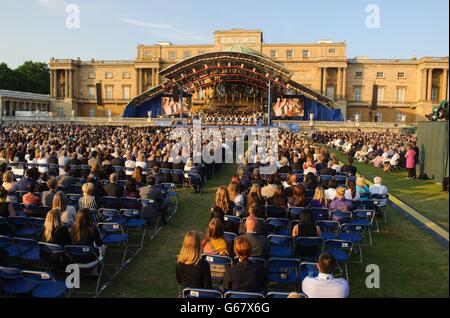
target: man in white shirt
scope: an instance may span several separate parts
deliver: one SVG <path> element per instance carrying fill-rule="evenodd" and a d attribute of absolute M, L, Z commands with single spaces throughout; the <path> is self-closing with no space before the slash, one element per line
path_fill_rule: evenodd
<path fill-rule="evenodd" d="M 316 277 L 306 277 L 302 283 L 302 291 L 310 298 L 346 298 L 349 294 L 349 286 L 347 281 L 341 278 L 337 279 L 333 277 L 332 273 L 335 271 L 337 264 L 336 259 L 330 253 L 323 253 L 319 258 L 317 266 L 320 274 Z"/>
<path fill-rule="evenodd" d="M 369 187 L 369 191 L 371 195 L 377 194 L 379 195 L 383 195 L 388 194 L 388 188 L 382 184 L 382 178 L 380 177 L 375 177 L 374 180 L 374 184 Z M 384 199 L 380 201 L 380 206 L 385 206 L 387 203 L 387 199 Z"/>

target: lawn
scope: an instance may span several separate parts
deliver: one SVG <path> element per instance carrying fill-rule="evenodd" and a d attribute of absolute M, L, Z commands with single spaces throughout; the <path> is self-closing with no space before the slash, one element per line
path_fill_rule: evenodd
<path fill-rule="evenodd" d="M 390 206 L 387 210 L 389 220 L 387 224 L 380 222 L 381 233 L 374 233 L 374 246 L 363 246 L 364 264 L 350 264 L 349 269 L 351 297 L 413 297 L 420 298 L 449 296 L 448 287 L 448 249 L 441 245 Z M 214 193 L 218 186 L 228 183 L 230 176 L 236 172 L 236 165 L 225 165 L 219 173 L 206 183 L 206 192 L 199 196 L 182 194 L 178 213 L 153 241 L 147 241 L 144 249 L 114 280 L 102 294 L 101 297 L 115 297 L 119 298 L 136 297 L 170 298 L 176 296 L 179 290 L 175 277 L 175 263 L 185 232 L 195 230 L 203 234 L 209 220 L 209 212 L 212 204 Z M 381 289 L 367 289 L 365 285 L 366 276 L 365 269 L 366 264 L 376 264 L 380 267 Z M 407 189 L 400 188 L 406 180 L 395 181 L 393 176 L 382 176 L 395 193 L 404 193 L 404 199 L 408 198 Z M 426 193 L 432 193 L 435 186 L 428 183 L 422 183 L 420 188 L 411 186 L 415 197 L 427 197 Z M 430 202 L 417 205 L 410 199 L 408 203 L 419 209 L 428 209 Z M 369 168 L 362 166 L 360 171 L 370 177 Z M 440 193 L 433 201 L 438 207 L 442 199 Z"/>
<path fill-rule="evenodd" d="M 449 229 L 449 197 L 448 192 L 443 192 L 441 185 L 437 184 L 430 180 L 411 180 L 407 179 L 407 172 L 384 173 L 381 169 L 363 163 L 355 163 L 359 173 L 363 175 L 372 182 L 375 176 L 379 176 L 383 178 L 383 183 L 389 188 L 389 192 L 443 228 L 448 231 Z M 336 153 L 341 161 L 346 162 L 346 156 Z"/>

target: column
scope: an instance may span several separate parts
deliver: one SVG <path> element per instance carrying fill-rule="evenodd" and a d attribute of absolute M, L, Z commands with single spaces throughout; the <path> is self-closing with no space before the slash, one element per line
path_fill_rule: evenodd
<path fill-rule="evenodd" d="M 327 68 L 323 68 L 323 77 L 322 90 L 322 94 L 325 95 L 326 95 L 327 91 Z"/>
<path fill-rule="evenodd" d="M 64 70 L 65 75 L 64 80 L 65 87 L 64 92 L 64 98 L 68 98 L 69 85 L 68 76 L 69 71 L 68 70 Z"/>
<path fill-rule="evenodd" d="M 70 69 L 68 73 L 69 74 L 69 78 L 68 83 L 69 81 L 69 86 L 68 97 L 71 98 L 73 97 L 73 81 L 72 74 L 73 70 Z"/>
<path fill-rule="evenodd" d="M 346 89 L 347 73 L 347 68 L 343 68 L 342 85 L 342 99 L 346 100 Z"/>
<path fill-rule="evenodd" d="M 57 84 L 57 77 L 58 73 L 57 70 L 54 70 L 53 73 L 53 95 L 56 99 L 57 97 L 57 91 L 58 93 Z"/>
<path fill-rule="evenodd" d="M 155 80 L 156 86 L 159 85 L 159 69 L 157 69 L 159 68 L 155 69 Z"/>
<path fill-rule="evenodd" d="M 152 75 L 151 86 L 154 87 L 156 86 L 156 77 L 155 75 L 156 73 L 154 68 L 151 69 Z"/>
<path fill-rule="evenodd" d="M 427 100 L 430 101 L 432 100 L 432 81 L 433 69 L 429 69 L 428 72 L 428 77 L 427 86 L 428 84 L 427 91 Z"/>
<path fill-rule="evenodd" d="M 137 73 L 136 88 L 137 95 L 140 95 L 140 76 L 141 72 L 140 69 L 137 69 Z"/>
<path fill-rule="evenodd" d="M 320 93 L 323 93 L 323 68 L 319 67 L 319 89 Z"/>
<path fill-rule="evenodd" d="M 336 93 L 337 95 L 337 99 L 341 99 L 342 97 L 342 68 L 339 67 L 338 69 L 337 80 L 337 89 Z"/>
<path fill-rule="evenodd" d="M 53 96 L 53 79 L 54 73 L 53 75 L 53 70 L 50 70 L 50 88 L 49 95 L 52 96 Z"/>
<path fill-rule="evenodd" d="M 442 94 L 442 100 L 444 100 L 446 101 L 448 97 L 448 69 L 444 69 L 443 72 L 443 77 Z"/>
<path fill-rule="evenodd" d="M 421 74 L 421 87 L 420 100 L 425 101 L 427 98 L 427 69 L 422 69 Z"/>

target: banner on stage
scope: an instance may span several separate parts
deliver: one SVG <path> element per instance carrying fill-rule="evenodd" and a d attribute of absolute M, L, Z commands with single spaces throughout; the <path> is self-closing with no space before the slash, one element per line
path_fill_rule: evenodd
<path fill-rule="evenodd" d="M 180 113 L 181 101 L 175 102 L 174 98 L 171 96 L 163 96 L 162 99 L 162 114 L 165 116 L 169 116 L 180 115 Z M 190 109 L 191 99 L 190 97 L 183 97 L 183 114 L 185 114 L 189 113 Z"/>
<path fill-rule="evenodd" d="M 304 117 L 304 103 L 303 99 L 299 96 L 283 96 L 285 97 L 278 98 L 277 101 L 273 107 L 273 110 L 275 117 L 293 118 L 294 117 Z"/>

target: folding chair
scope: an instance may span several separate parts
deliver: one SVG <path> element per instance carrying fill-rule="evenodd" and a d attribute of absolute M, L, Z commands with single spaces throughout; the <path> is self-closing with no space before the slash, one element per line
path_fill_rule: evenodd
<path fill-rule="evenodd" d="M 386 210 L 385 208 L 389 199 L 389 194 L 374 194 L 372 195 L 371 196 L 372 201 L 373 199 L 375 205 L 377 209 L 376 208 L 377 215 L 381 214 L 384 218 L 386 224 L 387 223 L 387 219 Z"/>
<path fill-rule="evenodd" d="M 26 271 L 22 271 L 22 275 L 27 279 L 33 281 L 35 284 L 32 293 L 33 297 L 40 298 L 58 298 L 63 296 L 67 297 L 68 288 L 65 281 L 58 281 L 54 278 L 52 274 L 46 272 Z"/>
<path fill-rule="evenodd" d="M 293 253 L 292 254 L 293 239 L 291 236 L 271 235 L 268 236 L 270 251 L 270 257 L 278 257 L 285 258 L 292 257 Z"/>
<path fill-rule="evenodd" d="M 22 260 L 34 262 L 40 261 L 40 253 L 38 243 L 37 241 L 28 238 L 14 237 L 13 240 L 14 244 L 18 249 L 20 252 L 20 256 Z"/>
<path fill-rule="evenodd" d="M 326 208 L 311 208 L 312 215 L 313 221 L 314 222 L 325 220 L 329 220 L 329 210 Z"/>
<path fill-rule="evenodd" d="M 340 227 L 340 223 L 335 221 L 317 221 L 316 224 L 320 228 L 321 232 L 321 238 L 325 240 L 336 239 L 338 235 Z"/>
<path fill-rule="evenodd" d="M 76 211 L 78 211 L 79 207 L 78 204 L 79 200 L 82 196 L 81 194 L 72 193 L 66 194 L 69 201 L 69 205 L 74 206 Z"/>
<path fill-rule="evenodd" d="M 12 216 L 14 217 L 9 217 L 10 224 L 14 227 L 14 231 L 16 236 L 25 237 L 31 237 L 35 236 L 35 237 L 39 236 L 42 230 L 42 228 L 36 228 L 34 224 L 29 220 L 31 219 L 25 216 Z"/>
<path fill-rule="evenodd" d="M 80 270 L 80 276 L 97 276 L 96 286 L 94 292 L 75 292 L 78 294 L 94 294 L 95 298 L 98 295 L 99 287 L 102 275 L 106 274 L 103 264 L 103 257 L 97 255 L 92 246 L 71 245 L 71 246 L 64 246 L 66 253 L 69 257 L 71 263 L 77 266 Z M 98 268 L 101 270 L 97 273 L 94 273 L 94 270 Z M 82 287 L 85 284 L 81 284 Z"/>
<path fill-rule="evenodd" d="M 106 223 L 116 223 L 122 225 L 123 225 L 127 222 L 126 218 L 121 215 L 117 209 L 112 209 L 102 208 L 98 210 L 100 214 L 104 217 Z"/>
<path fill-rule="evenodd" d="M 311 261 L 317 261 L 320 255 L 321 249 L 323 245 L 323 239 L 319 237 L 297 237 L 294 243 L 294 256 L 303 259 Z"/>
<path fill-rule="evenodd" d="M 162 176 L 163 180 L 164 183 L 168 183 L 172 181 L 172 173 L 170 169 L 162 168 L 159 171 L 159 175 Z"/>
<path fill-rule="evenodd" d="M 366 228 L 368 233 L 370 244 L 371 247 L 373 245 L 372 232 L 372 228 L 374 224 L 375 221 L 376 223 L 375 211 L 371 210 L 355 210 L 353 213 L 353 217 L 351 223 L 353 224 L 364 225 Z"/>
<path fill-rule="evenodd" d="M 125 262 L 126 255 L 128 247 L 127 245 L 128 241 L 128 236 L 121 225 L 117 223 L 100 223 L 96 225 L 98 229 L 101 234 L 103 242 L 110 248 L 112 247 L 116 247 L 120 248 L 118 252 L 124 253 L 122 255 L 122 260 L 120 264 L 109 264 L 112 265 L 118 265 L 122 267 Z M 121 252 L 120 249 L 124 249 Z"/>
<path fill-rule="evenodd" d="M 5 295 L 10 296 L 23 295 L 32 292 L 34 288 L 37 284 L 36 282 L 28 279 L 23 275 L 21 270 L 17 268 L 11 267 L 0 267 L 0 285 Z"/>
<path fill-rule="evenodd" d="M 334 179 L 334 177 L 330 175 L 323 175 L 319 177 L 319 180 L 320 184 L 324 184 L 329 182 L 330 180 Z"/>
<path fill-rule="evenodd" d="M 18 247 L 17 247 L 13 241 L 13 239 L 8 236 L 0 236 L 0 249 L 4 251 L 8 254 L 9 257 L 15 257 L 20 256 L 21 252 Z"/>
<path fill-rule="evenodd" d="M 266 218 L 285 218 L 287 217 L 287 213 L 285 208 L 281 207 L 273 206 L 269 205 L 267 206 L 266 207 Z"/>
<path fill-rule="evenodd" d="M 300 264 L 299 273 L 299 282 L 300 290 L 303 291 L 302 286 L 303 280 L 307 277 L 313 278 L 318 276 L 319 272 L 318 268 L 317 267 L 317 263 L 313 262 L 303 262 Z"/>
<path fill-rule="evenodd" d="M 105 197 L 102 197 L 102 203 L 104 208 L 109 209 L 115 209 L 119 210 L 121 207 L 121 202 L 120 198 L 107 196 L 103 196 Z"/>
<path fill-rule="evenodd" d="M 347 241 L 335 239 L 333 240 L 329 240 L 325 241 L 323 247 L 322 252 L 328 252 L 334 256 L 338 264 L 344 264 L 345 274 L 347 281 L 349 280 L 347 263 L 350 257 L 352 252 L 353 244 L 351 241 Z"/>
<path fill-rule="evenodd" d="M 201 194 L 203 190 L 203 182 L 202 177 L 198 174 L 188 173 L 186 177 L 186 180 L 187 184 L 191 190 L 195 190 L 196 193 Z"/>
<path fill-rule="evenodd" d="M 239 230 L 241 223 L 241 219 L 238 217 L 237 216 L 225 215 L 224 218 L 224 224 L 223 224 L 226 231 L 236 233 L 234 234 L 239 234 Z"/>
<path fill-rule="evenodd" d="M 285 285 L 295 285 L 295 290 L 298 290 L 298 272 L 300 264 L 300 260 L 287 258 L 271 258 L 267 263 L 267 270 L 266 268 L 267 278 L 268 282 L 271 283 Z"/>
<path fill-rule="evenodd" d="M 10 236 L 14 235 L 15 231 L 15 229 L 11 224 L 7 218 L 1 217 L 0 218 L 0 234 Z"/>
<path fill-rule="evenodd" d="M 203 289 L 187 288 L 182 291 L 182 294 L 183 298 L 203 298 L 210 299 L 219 298 L 223 298 L 223 297 L 222 293 L 218 290 L 212 289 Z"/>
<path fill-rule="evenodd" d="M 231 244 L 228 246 L 233 246 L 232 244 L 237 237 L 238 237 L 235 233 L 229 232 L 224 232 L 224 237 L 228 244 L 229 243 Z"/>
<path fill-rule="evenodd" d="M 139 202 L 142 207 L 141 209 L 143 218 L 147 223 L 149 226 L 152 222 L 155 224 L 153 230 L 150 234 L 150 240 L 154 239 L 161 229 L 162 227 L 162 217 L 159 211 L 158 210 L 158 206 L 154 199 L 140 199 Z"/>
<path fill-rule="evenodd" d="M 130 209 L 122 209 L 120 212 L 126 220 L 125 224 L 123 224 L 124 228 L 125 228 L 128 235 L 133 235 L 129 232 L 132 230 L 136 231 L 141 230 L 142 234 L 139 247 L 142 248 L 144 244 L 145 234 L 146 236 L 147 227 L 146 229 L 147 222 L 143 217 L 143 216 L 140 210 Z M 136 246 L 134 245 L 130 245 L 130 244 L 127 246 Z"/>
<path fill-rule="evenodd" d="M 334 178 L 337 183 L 338 187 L 342 187 L 346 186 L 347 182 L 347 176 L 343 175 L 338 175 L 334 176 Z"/>
<path fill-rule="evenodd" d="M 174 169 L 171 171 L 172 175 L 172 181 L 178 186 L 183 186 L 184 184 L 184 171 L 180 169 Z"/>
<path fill-rule="evenodd" d="M 224 294 L 224 298 L 233 298 L 250 299 L 254 299 L 265 298 L 263 293 L 255 293 L 241 292 L 233 291 L 229 291 Z"/>
<path fill-rule="evenodd" d="M 352 218 L 352 212 L 335 210 L 330 212 L 330 219 L 333 221 L 339 222 L 341 224 L 346 223 L 350 223 Z"/>
<path fill-rule="evenodd" d="M 269 234 L 277 235 L 290 236 L 290 223 L 289 219 L 277 218 L 268 218 L 266 221 L 266 227 L 268 231 Z"/>
<path fill-rule="evenodd" d="M 68 258 L 64 249 L 61 245 L 54 244 L 42 242 L 38 242 L 39 251 L 40 253 L 41 261 L 43 261 L 46 266 L 45 270 L 49 272 L 56 268 L 60 270 L 64 270 L 64 269 L 68 263 Z"/>
<path fill-rule="evenodd" d="M 307 208 L 303 207 L 289 207 L 288 210 L 288 215 L 291 220 L 298 220 L 300 216 Z"/>
<path fill-rule="evenodd" d="M 138 199 L 136 198 L 126 197 L 120 199 L 120 205 L 121 209 L 141 209 L 141 205 Z"/>
<path fill-rule="evenodd" d="M 217 255 L 203 255 L 202 258 L 210 264 L 211 278 L 214 286 L 218 287 L 222 286 L 223 282 L 224 275 L 227 269 L 233 264 L 233 260 L 230 257 Z"/>
<path fill-rule="evenodd" d="M 361 246 L 364 239 L 366 229 L 367 225 L 355 224 L 342 224 L 340 228 L 340 232 L 338 236 L 339 241 L 340 240 L 347 241 L 351 241 L 353 244 L 358 246 L 358 250 L 353 249 L 353 252 L 358 252 L 360 260 L 359 263 L 363 263 L 362 247 Z"/>

